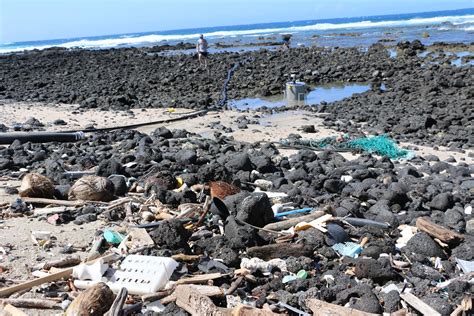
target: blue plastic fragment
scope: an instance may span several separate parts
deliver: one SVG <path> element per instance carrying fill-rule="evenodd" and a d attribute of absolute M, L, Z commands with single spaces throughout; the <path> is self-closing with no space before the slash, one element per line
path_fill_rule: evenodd
<path fill-rule="evenodd" d="M 343 243 L 338 243 L 332 246 L 331 248 L 335 250 L 339 255 L 355 258 L 357 258 L 360 253 L 361 253 L 363 249 L 362 248 L 359 244 L 352 242 L 347 242 Z"/>
<path fill-rule="evenodd" d="M 283 212 L 279 213 L 274 216 L 276 217 L 280 217 L 295 214 L 307 212 L 310 212 L 314 210 L 314 208 L 301 208 L 303 209 L 299 209 Z"/>

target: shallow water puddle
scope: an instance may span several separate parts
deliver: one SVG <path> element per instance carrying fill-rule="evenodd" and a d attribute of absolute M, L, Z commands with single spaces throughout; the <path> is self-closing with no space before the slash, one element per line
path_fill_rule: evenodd
<path fill-rule="evenodd" d="M 356 93 L 360 93 L 370 90 L 370 84 L 333 84 L 331 85 L 319 86 L 311 90 L 306 96 L 305 101 L 301 101 L 301 105 L 305 104 L 310 105 L 316 105 L 325 102 L 329 103 L 341 100 L 349 97 Z M 286 106 L 287 102 L 282 94 L 269 97 L 253 98 L 248 98 L 237 100 L 230 100 L 230 105 L 235 108 L 240 110 L 255 109 L 263 107 L 273 108 L 278 107 Z"/>
<path fill-rule="evenodd" d="M 467 51 L 455 52 L 451 52 L 447 51 L 442 53 L 447 57 L 451 56 L 455 56 L 456 58 L 455 59 L 451 59 L 450 62 L 453 66 L 461 67 L 469 65 L 474 65 L 474 60 L 469 60 L 463 63 L 462 58 L 466 56 L 473 56 L 474 54 L 473 52 Z M 430 57 L 436 61 L 430 61 L 431 64 L 440 64 L 440 60 L 435 60 L 440 57 L 440 53 L 438 52 L 424 51 L 420 53 L 419 52 L 418 57 L 423 58 Z"/>

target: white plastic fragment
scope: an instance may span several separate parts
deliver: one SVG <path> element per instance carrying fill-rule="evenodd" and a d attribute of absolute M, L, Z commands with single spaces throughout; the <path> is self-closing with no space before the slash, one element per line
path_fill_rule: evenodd
<path fill-rule="evenodd" d="M 472 213 L 472 207 L 473 206 L 470 205 L 466 206 L 466 207 L 464 211 L 466 215 L 471 215 Z"/>
<path fill-rule="evenodd" d="M 255 180 L 254 184 L 260 188 L 265 191 L 272 189 L 273 185 L 274 184 L 270 181 L 262 179 L 259 179 Z"/>
<path fill-rule="evenodd" d="M 149 312 L 160 313 L 161 313 L 165 310 L 165 306 L 161 304 L 159 300 L 157 300 L 146 304 L 145 306 L 146 307 L 142 309 L 142 313 L 145 314 Z"/>
<path fill-rule="evenodd" d="M 400 233 L 402 237 L 398 238 L 396 242 L 396 249 L 400 249 L 406 246 L 407 242 L 412 238 L 417 231 L 417 228 L 413 226 L 405 225 L 401 225 L 397 228 L 402 231 Z"/>
<path fill-rule="evenodd" d="M 257 258 L 242 258 L 241 264 L 240 267 L 243 268 L 250 270 L 252 273 L 258 270 L 262 272 L 263 273 L 270 273 L 274 268 L 278 268 L 282 271 L 287 271 L 287 267 L 285 261 L 281 259 L 274 259 L 267 261 Z"/>
<path fill-rule="evenodd" d="M 345 175 L 341 176 L 341 181 L 343 181 L 347 183 L 353 180 L 353 177 L 349 175 Z"/>
<path fill-rule="evenodd" d="M 390 284 L 382 288 L 382 292 L 387 293 L 388 293 L 394 290 L 398 292 L 400 292 L 399 288 L 396 286 L 398 285 L 396 285 L 392 283 L 393 284 Z"/>
<path fill-rule="evenodd" d="M 81 263 L 81 264 L 73 268 L 73 277 L 80 280 L 86 280 L 97 281 L 97 282 L 101 281 L 102 277 L 109 267 L 109 265 L 104 263 L 103 259 L 97 261 L 92 264 Z"/>
<path fill-rule="evenodd" d="M 455 259 L 461 270 L 465 273 L 469 273 L 474 272 L 474 261 L 468 261 L 456 258 L 457 259 Z"/>
<path fill-rule="evenodd" d="M 115 272 L 111 279 L 107 284 L 114 292 L 118 292 L 123 286 L 127 289 L 129 294 L 143 295 L 156 292 L 164 288 L 174 271 L 178 266 L 177 262 L 171 258 L 137 255 L 128 255 L 122 262 L 120 265 L 120 269 Z"/>

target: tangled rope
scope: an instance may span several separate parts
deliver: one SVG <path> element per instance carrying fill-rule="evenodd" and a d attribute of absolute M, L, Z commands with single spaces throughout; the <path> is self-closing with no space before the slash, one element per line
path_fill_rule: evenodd
<path fill-rule="evenodd" d="M 392 159 L 410 159 L 414 157 L 414 153 L 404 149 L 400 149 L 393 140 L 385 135 L 370 137 L 365 137 L 350 139 L 348 135 L 345 135 L 341 137 L 332 136 L 319 139 L 284 139 L 280 140 L 280 144 L 288 147 L 295 146 L 302 146 L 314 149 L 331 149 L 339 151 L 364 151 L 370 153 L 372 153 Z"/>

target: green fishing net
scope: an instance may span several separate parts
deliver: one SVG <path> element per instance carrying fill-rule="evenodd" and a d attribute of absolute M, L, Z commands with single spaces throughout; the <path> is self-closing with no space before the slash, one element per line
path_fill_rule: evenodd
<path fill-rule="evenodd" d="M 346 135 L 339 137 L 332 136 L 319 139 L 311 139 L 307 140 L 303 139 L 285 139 L 280 141 L 280 143 L 287 146 L 292 145 L 306 146 L 311 148 L 326 149 L 364 151 L 370 153 L 372 153 L 392 159 L 410 159 L 414 157 L 413 152 L 399 148 L 394 141 L 385 135 L 370 137 L 366 137 L 351 139 Z"/>

